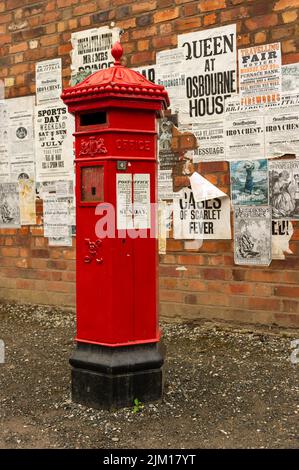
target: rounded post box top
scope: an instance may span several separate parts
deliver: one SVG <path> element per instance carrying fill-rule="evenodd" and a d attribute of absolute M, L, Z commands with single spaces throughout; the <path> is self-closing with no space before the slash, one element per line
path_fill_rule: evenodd
<path fill-rule="evenodd" d="M 67 104 L 71 104 L 72 102 L 98 100 L 105 97 L 111 97 L 128 99 L 152 101 L 160 101 L 162 106 L 166 109 L 170 105 L 168 94 L 164 86 L 155 84 L 147 80 L 143 75 L 138 72 L 121 65 L 120 59 L 123 53 L 123 49 L 120 43 L 116 42 L 111 51 L 112 55 L 115 59 L 114 66 L 107 69 L 103 69 L 96 72 L 84 79 L 81 83 L 71 87 L 66 88 L 61 95 L 62 100 Z"/>

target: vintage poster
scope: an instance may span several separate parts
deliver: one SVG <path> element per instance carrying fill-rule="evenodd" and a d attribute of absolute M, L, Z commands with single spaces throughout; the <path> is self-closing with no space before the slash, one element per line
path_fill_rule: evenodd
<path fill-rule="evenodd" d="M 72 59 L 71 70 L 71 86 L 75 85 L 83 81 L 86 77 L 99 70 L 109 68 L 114 64 L 114 60 L 111 54 L 111 50 L 114 43 L 120 39 L 120 32 L 119 28 L 110 28 L 105 26 L 103 27 L 90 29 L 76 32 L 72 34 L 71 39 L 73 49 L 71 55 Z"/>
<path fill-rule="evenodd" d="M 161 200 L 172 200 L 174 196 L 173 187 L 172 169 L 169 170 L 158 170 L 158 199 Z"/>
<path fill-rule="evenodd" d="M 268 205 L 268 164 L 266 159 L 259 160 L 245 160 L 230 162 L 231 199 L 233 205 Z"/>
<path fill-rule="evenodd" d="M 285 254 L 293 254 L 289 246 L 289 243 L 294 231 L 293 228 L 292 222 L 288 220 L 272 220 L 272 259 L 285 259 Z"/>
<path fill-rule="evenodd" d="M 17 182 L 19 186 L 20 215 L 20 221 L 21 225 L 34 225 L 36 222 L 36 202 L 35 179 L 35 169 L 34 162 L 26 162 L 24 163 L 12 163 L 10 167 L 11 182 Z"/>
<path fill-rule="evenodd" d="M 10 182 L 9 154 L 9 147 L 8 134 L 9 130 L 8 125 L 8 111 L 7 104 L 3 99 L 0 103 L 0 182 Z"/>
<path fill-rule="evenodd" d="M 134 212 L 134 229 L 147 229 L 151 227 L 151 214 L 150 191 L 150 174 L 143 174 L 134 174 L 133 178 L 134 198 L 134 202 L 133 206 Z"/>
<path fill-rule="evenodd" d="M 19 188 L 18 183 L 0 183 L 0 228 L 16 228 L 20 227 L 20 220 L 19 197 Z"/>
<path fill-rule="evenodd" d="M 158 139 L 159 147 L 158 155 L 159 157 L 159 170 L 167 170 L 172 169 L 173 165 L 177 162 L 179 158 L 179 154 L 172 149 L 173 129 L 174 125 L 176 128 L 178 125 L 178 119 L 177 114 L 171 114 L 173 115 L 163 117 L 159 119 L 159 141 Z"/>
<path fill-rule="evenodd" d="M 184 239 L 188 240 L 199 239 L 231 239 L 230 213 L 230 201 L 228 197 L 218 198 L 209 200 L 205 200 L 196 202 L 192 190 L 188 188 L 184 188 L 174 200 L 173 205 L 173 233 L 175 239 Z"/>
<path fill-rule="evenodd" d="M 70 236 L 66 237 L 59 237 L 55 238 L 49 237 L 48 240 L 48 245 L 51 246 L 68 246 L 68 247 L 72 246 L 72 237 Z"/>
<path fill-rule="evenodd" d="M 299 91 L 299 63 L 294 63 L 290 64 L 284 65 L 282 67 L 282 92 L 293 93 L 298 93 Z"/>
<path fill-rule="evenodd" d="M 263 265 L 268 266 L 271 262 L 271 229 L 272 231 L 271 208 L 268 206 L 259 207 L 253 206 L 235 206 L 234 211 L 234 260 L 236 265 Z"/>
<path fill-rule="evenodd" d="M 236 24 L 231 24 L 217 28 L 183 34 L 178 36 L 178 47 L 183 49 L 184 55 L 184 59 L 182 63 L 182 70 L 185 74 L 185 94 L 184 98 L 187 108 L 183 113 L 179 115 L 180 123 L 188 124 L 212 117 L 214 120 L 223 115 L 225 98 L 237 92 L 236 57 Z"/>
<path fill-rule="evenodd" d="M 36 188 L 37 193 L 40 198 L 44 199 L 48 198 L 52 196 L 59 197 L 75 197 L 74 190 L 74 182 L 71 180 L 59 180 L 53 181 L 45 181 L 37 183 Z"/>
<path fill-rule="evenodd" d="M 9 125 L 8 137 L 9 141 L 9 150 L 10 162 L 26 162 L 35 160 L 34 151 L 34 131 L 33 127 L 34 117 L 34 108 L 35 96 L 26 96 L 22 97 L 14 98 L 7 100 L 8 107 Z"/>
<path fill-rule="evenodd" d="M 249 104 L 273 102 L 277 102 L 280 98 L 282 78 L 281 67 L 281 53 L 280 42 L 276 43 L 261 45 L 238 50 L 239 76 L 239 90 L 241 98 L 241 104 Z"/>
<path fill-rule="evenodd" d="M 209 121 L 202 121 L 198 123 L 192 123 L 191 130 L 198 142 L 198 148 L 192 151 L 193 157 L 193 162 L 195 163 L 207 161 L 221 161 L 225 160 L 225 152 L 224 129 L 224 123 L 222 118 L 221 120 Z"/>
<path fill-rule="evenodd" d="M 156 84 L 164 86 L 168 93 L 170 101 L 170 106 L 172 113 L 182 112 L 185 104 L 185 98 L 186 78 L 184 69 L 182 65 L 184 62 L 184 53 L 183 49 L 176 48 L 174 49 L 157 52 L 156 57 Z"/>
<path fill-rule="evenodd" d="M 67 108 L 60 100 L 54 103 L 36 107 L 35 121 L 36 165 L 36 181 L 50 181 L 62 179 L 68 180 L 72 180 L 74 171 L 73 166 L 74 155 L 73 146 L 74 118 L 68 113 Z"/>
<path fill-rule="evenodd" d="M 132 194 L 132 174 L 120 173 L 116 175 L 116 200 L 117 208 L 116 206 L 117 222 L 117 229 L 119 230 L 134 229 L 133 225 Z"/>
<path fill-rule="evenodd" d="M 205 200 L 219 198 L 227 197 L 227 195 L 206 179 L 197 172 L 193 172 L 191 176 L 189 177 L 190 181 L 191 187 L 195 201 L 198 202 Z"/>
<path fill-rule="evenodd" d="M 69 206 L 68 201 L 64 201 L 54 197 L 48 199 L 44 199 L 43 205 L 44 225 L 44 236 L 50 238 L 63 238 L 71 236 L 71 230 L 69 212 Z"/>
<path fill-rule="evenodd" d="M 243 117 L 235 117 L 232 115 L 227 116 L 224 127 L 225 135 L 225 150 L 226 160 L 236 160 L 245 159 L 247 160 L 250 155 L 250 159 L 260 159 L 264 157 L 264 117 L 259 115 L 250 116 L 250 114 L 248 114 L 247 118 Z"/>
<path fill-rule="evenodd" d="M 277 108 L 275 113 L 265 115 L 265 153 L 267 158 L 281 156 L 285 154 L 290 154 L 299 155 L 299 116 L 298 112 L 288 112 L 287 108 Z"/>
<path fill-rule="evenodd" d="M 53 59 L 36 63 L 36 104 L 38 105 L 47 103 L 55 101 L 59 99 L 62 92 L 62 63 L 61 58 Z"/>
<path fill-rule="evenodd" d="M 144 66 L 133 68 L 133 69 L 141 74 L 148 80 L 154 83 L 155 83 L 156 71 L 156 65 L 152 65 L 148 66 Z"/>
<path fill-rule="evenodd" d="M 299 160 L 293 159 L 295 160 L 281 160 L 269 161 L 269 200 L 272 207 L 272 215 L 273 219 L 299 220 Z"/>

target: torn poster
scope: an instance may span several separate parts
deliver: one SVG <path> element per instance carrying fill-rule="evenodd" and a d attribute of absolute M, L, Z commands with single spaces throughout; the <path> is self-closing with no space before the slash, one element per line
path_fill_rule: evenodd
<path fill-rule="evenodd" d="M 288 220 L 272 220 L 272 259 L 285 259 L 285 254 L 293 254 L 289 246 L 289 242 L 294 232 L 292 222 Z"/>
<path fill-rule="evenodd" d="M 250 159 L 259 159 L 264 156 L 264 120 L 263 116 L 256 115 L 252 116 L 248 113 L 247 118 L 243 117 L 236 118 L 231 115 L 226 118 L 225 123 L 225 150 L 226 160 L 239 160 L 243 158 L 247 160 L 250 155 Z"/>
<path fill-rule="evenodd" d="M 289 160 L 269 161 L 269 196 L 270 204 L 272 205 L 273 219 L 278 219 L 299 220 L 299 160 Z"/>
<path fill-rule="evenodd" d="M 259 160 L 245 160 L 230 162 L 231 199 L 233 205 L 268 205 L 268 166 L 266 158 Z"/>
<path fill-rule="evenodd" d="M 74 120 L 73 116 L 68 113 L 66 106 L 60 101 L 46 105 L 36 107 L 35 125 L 36 145 L 36 181 L 49 181 L 61 179 L 69 180 L 73 179 L 73 175 L 74 171 L 73 166 L 74 155 L 73 144 Z"/>
<path fill-rule="evenodd" d="M 17 162 L 23 162 L 34 161 L 34 133 L 33 129 L 34 113 L 34 108 L 35 96 L 26 96 L 24 97 L 14 98 L 7 100 L 9 121 L 9 149 L 10 163 Z"/>
<path fill-rule="evenodd" d="M 173 233 L 175 239 L 184 239 L 188 240 L 201 239 L 231 239 L 230 212 L 230 201 L 228 197 L 219 198 L 208 200 L 203 200 L 196 203 L 192 190 L 188 188 L 183 188 L 174 200 L 173 205 L 174 209 L 173 216 Z"/>
<path fill-rule="evenodd" d="M 222 26 L 217 28 L 183 34 L 178 36 L 178 47 L 183 49 L 184 53 L 184 59 L 182 65 L 182 70 L 186 75 L 185 98 L 187 107 L 187 111 L 179 114 L 180 122 L 187 124 L 211 117 L 221 116 L 224 112 L 224 102 L 225 98 L 235 93 L 237 88 L 236 71 L 236 24 Z"/>
<path fill-rule="evenodd" d="M 45 61 L 36 63 L 36 104 L 38 105 L 47 103 L 55 101 L 59 99 L 62 92 L 62 65 L 61 58 L 56 58 L 49 60 Z"/>
<path fill-rule="evenodd" d="M 178 125 L 178 121 L 177 114 L 172 115 L 163 117 L 159 119 L 159 141 L 158 139 L 159 147 L 159 153 L 158 151 L 159 159 L 159 170 L 167 170 L 172 169 L 173 165 L 177 162 L 179 158 L 179 154 L 172 149 L 173 127 Z"/>
<path fill-rule="evenodd" d="M 263 265 L 268 266 L 271 262 L 271 209 L 269 206 L 259 207 L 255 207 L 235 206 L 234 215 L 234 260 L 237 265 Z"/>
<path fill-rule="evenodd" d="M 35 179 L 35 169 L 34 162 L 28 162 L 22 163 L 11 163 L 11 182 L 17 182 L 19 186 L 20 215 L 20 221 L 21 225 L 32 225 L 36 224 L 36 202 Z"/>
<path fill-rule="evenodd" d="M 299 92 L 299 63 L 290 63 L 292 64 L 283 65 L 282 68 L 282 92 L 294 93 Z"/>
<path fill-rule="evenodd" d="M 20 220 L 19 197 L 19 188 L 18 183 L 0 183 L 0 228 L 16 228 L 20 227 Z"/>
<path fill-rule="evenodd" d="M 58 237 L 54 238 L 50 237 L 48 239 L 48 245 L 51 246 L 72 246 L 72 237 L 70 236 L 68 237 Z"/>
<path fill-rule="evenodd" d="M 193 193 L 193 196 L 196 202 L 199 202 L 205 200 L 219 198 L 228 197 L 225 193 L 220 190 L 197 172 L 193 172 L 193 173 L 190 177 L 191 188 Z"/>
<path fill-rule="evenodd" d="M 281 156 L 285 154 L 292 154 L 299 155 L 299 117 L 298 112 L 288 112 L 287 108 L 277 108 L 275 113 L 265 116 L 265 147 L 266 157 L 274 157 Z"/>
<path fill-rule="evenodd" d="M 155 83 L 155 78 L 156 74 L 155 65 L 152 65 L 148 66 L 143 66 L 135 68 L 132 69 L 142 74 L 147 80 L 148 80 L 154 83 Z"/>
<path fill-rule="evenodd" d="M 174 196 L 173 187 L 172 169 L 169 170 L 158 170 L 158 199 L 161 200 L 172 200 Z"/>
<path fill-rule="evenodd" d="M 225 160 L 224 126 L 223 118 L 222 120 L 209 121 L 197 123 L 192 123 L 191 130 L 198 142 L 198 148 L 192 151 L 193 157 L 193 162 L 195 163 L 203 161 L 221 161 Z"/>
<path fill-rule="evenodd" d="M 73 49 L 71 55 L 72 60 L 71 69 L 71 86 L 75 85 L 83 81 L 89 75 L 99 70 L 109 68 L 114 64 L 114 60 L 111 54 L 111 50 L 114 43 L 119 40 L 120 34 L 120 28 L 110 28 L 106 26 L 103 27 L 90 29 L 72 33 L 71 40 Z"/>
<path fill-rule="evenodd" d="M 276 43 L 261 45 L 238 50 L 239 76 L 239 90 L 241 97 L 241 104 L 251 104 L 258 103 L 277 102 L 280 98 L 282 77 L 281 70 L 281 53 L 280 42 Z"/>
<path fill-rule="evenodd" d="M 164 86 L 168 93 L 170 101 L 170 105 L 172 113 L 182 112 L 185 104 L 185 93 L 186 81 L 185 72 L 182 66 L 184 59 L 184 53 L 183 49 L 176 48 L 174 49 L 157 52 L 156 57 L 156 84 Z"/>

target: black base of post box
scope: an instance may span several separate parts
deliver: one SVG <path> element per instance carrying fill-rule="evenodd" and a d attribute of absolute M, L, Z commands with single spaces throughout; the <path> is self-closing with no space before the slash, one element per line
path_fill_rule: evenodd
<path fill-rule="evenodd" d="M 110 347 L 78 342 L 73 354 L 69 361 L 72 367 L 72 401 L 97 409 L 108 409 L 132 406 L 135 398 L 142 402 L 154 401 L 161 398 L 163 386 L 162 375 L 163 356 L 161 343 L 150 343 L 121 347 Z"/>

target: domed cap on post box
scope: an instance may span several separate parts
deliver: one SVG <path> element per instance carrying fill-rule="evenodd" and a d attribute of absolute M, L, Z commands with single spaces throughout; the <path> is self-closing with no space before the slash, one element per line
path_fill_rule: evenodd
<path fill-rule="evenodd" d="M 121 65 L 120 59 L 123 53 L 123 49 L 120 43 L 116 42 L 113 47 L 111 53 L 115 60 L 114 66 L 109 68 L 98 71 L 89 76 L 79 84 L 65 89 L 61 96 L 62 100 L 68 105 L 86 101 L 90 101 L 114 97 L 120 99 L 129 99 L 147 101 L 152 101 L 160 102 L 162 107 L 166 108 L 170 105 L 168 94 L 164 86 L 155 84 L 147 80 L 143 75 L 138 72 Z"/>

